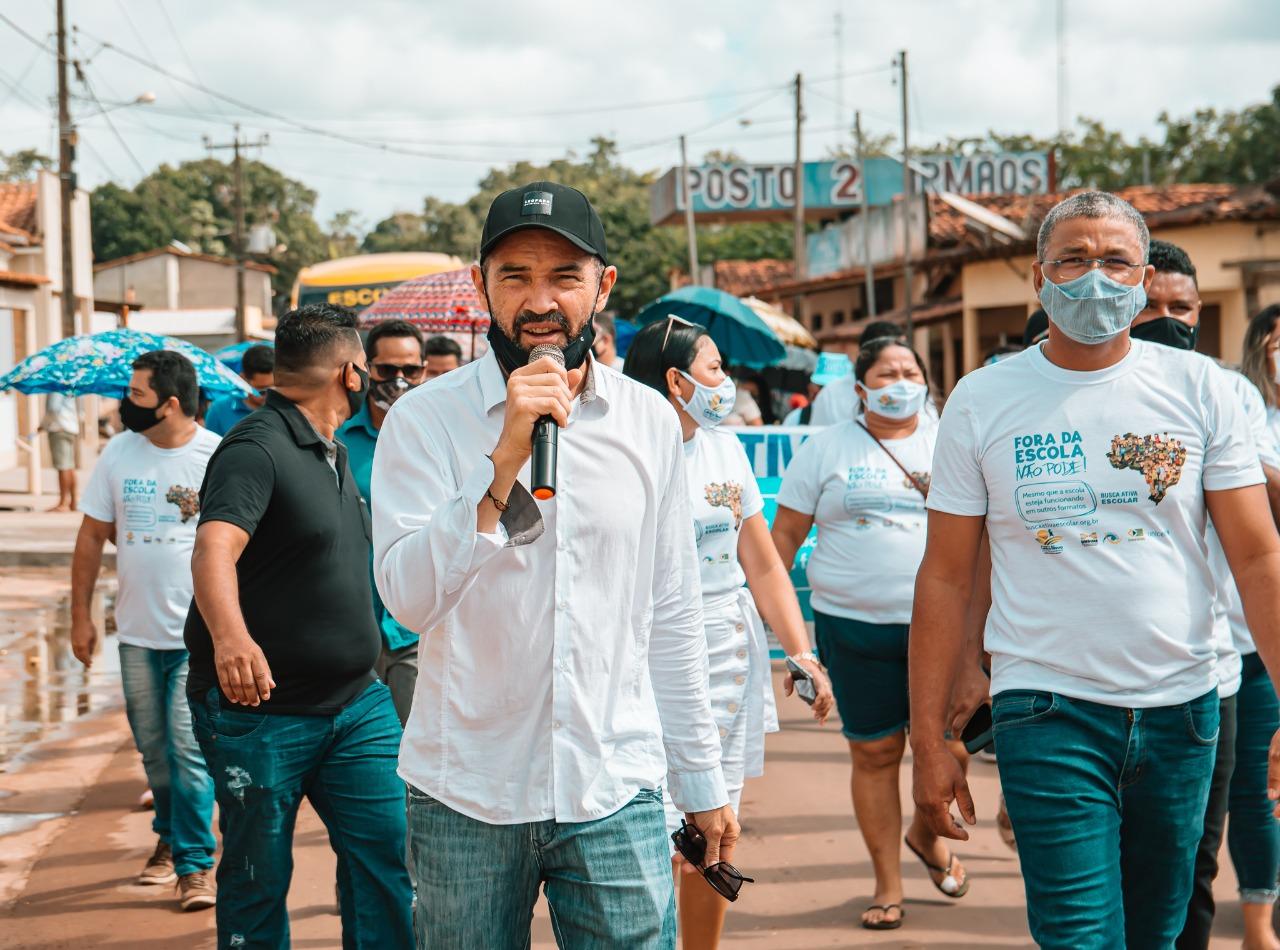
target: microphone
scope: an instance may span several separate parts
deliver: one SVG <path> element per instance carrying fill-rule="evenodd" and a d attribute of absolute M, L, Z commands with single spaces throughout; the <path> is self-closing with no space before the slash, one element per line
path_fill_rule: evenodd
<path fill-rule="evenodd" d="M 531 491 L 534 497 L 540 500 L 548 500 L 556 496 L 558 439 L 558 426 L 552 416 L 544 415 L 538 419 L 534 426 L 532 436 L 531 479 Z M 552 344 L 540 344 L 530 351 L 528 362 L 532 363 L 543 357 L 549 357 L 563 368 L 565 364 L 564 354 L 561 348 Z"/>

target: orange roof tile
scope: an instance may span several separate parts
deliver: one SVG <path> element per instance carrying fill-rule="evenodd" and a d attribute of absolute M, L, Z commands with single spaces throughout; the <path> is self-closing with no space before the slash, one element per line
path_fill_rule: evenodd
<path fill-rule="evenodd" d="M 10 271 L 0 270 L 0 284 L 7 284 L 23 286 L 37 286 L 51 282 L 50 278 L 43 275 Z"/>
<path fill-rule="evenodd" d="M 35 182 L 17 182 L 15 183 L 0 183 L 0 229 L 12 233 L 17 233 L 30 237 L 35 235 L 38 226 L 36 214 L 37 186 Z"/>

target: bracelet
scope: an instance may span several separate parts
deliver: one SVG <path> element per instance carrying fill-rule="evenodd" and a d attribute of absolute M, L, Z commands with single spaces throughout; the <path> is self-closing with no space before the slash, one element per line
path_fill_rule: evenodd
<path fill-rule="evenodd" d="M 492 494 L 491 489 L 487 488 L 484 495 L 489 499 L 497 510 L 501 513 L 505 513 L 510 507 L 510 503 L 501 501 L 497 497 Z"/>
<path fill-rule="evenodd" d="M 786 658 L 798 664 L 807 660 L 815 663 L 819 663 L 818 656 L 810 649 L 787 657 Z"/>

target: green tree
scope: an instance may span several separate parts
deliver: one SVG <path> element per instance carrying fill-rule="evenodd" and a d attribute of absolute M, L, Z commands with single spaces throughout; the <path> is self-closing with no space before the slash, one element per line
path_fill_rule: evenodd
<path fill-rule="evenodd" d="M 222 255 L 230 253 L 233 222 L 233 178 L 230 164 L 208 158 L 183 163 L 177 166 L 162 165 L 129 190 L 110 183 L 96 188 L 91 197 L 94 256 L 100 261 L 148 250 L 178 240 L 201 252 Z M 273 280 L 277 303 L 282 307 L 300 268 L 328 257 L 328 239 L 314 218 L 316 192 L 263 162 L 244 162 L 246 224 L 250 227 L 261 222 L 272 225 L 282 250 L 259 259 L 279 269 Z"/>
<path fill-rule="evenodd" d="M 29 182 L 34 180 L 38 170 L 55 168 L 54 160 L 34 149 L 23 149 L 10 152 L 0 152 L 0 181 L 9 182 Z"/>
<path fill-rule="evenodd" d="M 347 209 L 335 213 L 331 218 L 327 227 L 326 239 L 328 246 L 328 258 L 335 259 L 348 257 L 359 253 L 361 242 L 361 222 L 358 212 L 353 209 Z"/>

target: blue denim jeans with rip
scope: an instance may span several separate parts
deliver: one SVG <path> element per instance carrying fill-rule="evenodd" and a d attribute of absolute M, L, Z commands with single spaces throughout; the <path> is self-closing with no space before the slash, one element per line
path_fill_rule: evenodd
<path fill-rule="evenodd" d="M 470 818 L 409 786 L 409 861 L 417 892 L 414 919 L 417 947 L 457 950 L 524 950 L 530 946 L 530 925 L 539 887 L 544 886 L 557 945 L 575 950 L 675 950 L 676 923 L 673 881 L 661 789 L 642 791 L 616 813 L 590 822 L 562 823 L 552 820 L 498 826 Z"/>
<path fill-rule="evenodd" d="M 119 648 L 121 676 L 127 717 L 154 799 L 153 830 L 172 850 L 176 874 L 181 876 L 213 867 L 216 841 L 212 831 L 213 786 L 193 730 L 191 714 L 186 697 L 188 655 L 185 649 L 161 650 L 121 643 Z"/>
<path fill-rule="evenodd" d="M 1002 789 L 1019 848 L 1031 935 L 1044 950 L 1168 950 L 1182 930 L 1192 889 L 1195 856 L 1202 834 L 1219 728 L 1219 701 L 1216 689 L 1188 702 L 1166 707 L 1135 709 L 1102 705 L 1043 691 L 1004 690 L 993 697 L 993 717 Z"/>
<path fill-rule="evenodd" d="M 269 714 L 223 703 L 215 688 L 202 700 L 190 698 L 196 732 L 215 782 L 216 796 L 225 819 L 222 857 L 218 867 L 218 948 L 289 948 L 290 934 L 286 902 L 293 866 L 293 834 L 299 804 L 305 795 L 326 826 L 341 869 L 338 882 L 344 948 L 398 949 L 412 946 L 412 893 L 405 864 L 405 785 L 395 772 L 402 732 L 387 686 L 376 681 L 336 715 Z"/>

